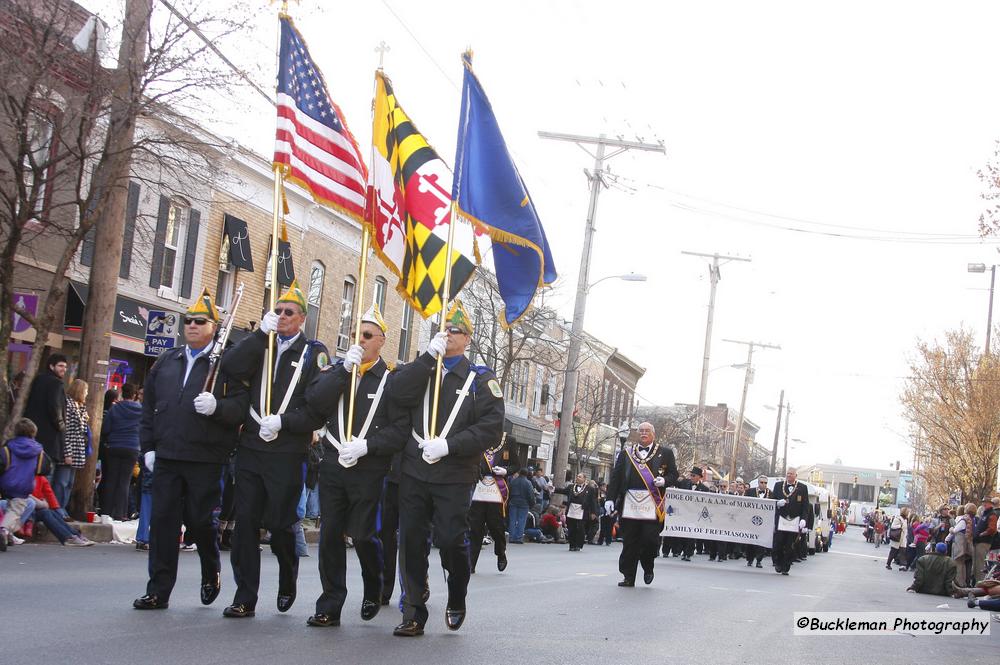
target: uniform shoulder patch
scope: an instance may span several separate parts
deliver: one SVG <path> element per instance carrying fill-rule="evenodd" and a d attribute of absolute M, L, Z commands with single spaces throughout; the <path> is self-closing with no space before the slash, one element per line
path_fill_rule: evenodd
<path fill-rule="evenodd" d="M 328 355 L 325 350 L 323 351 L 319 351 L 316 355 L 316 364 L 318 368 L 322 371 L 330 365 L 330 360 Z"/>
<path fill-rule="evenodd" d="M 503 398 L 503 393 L 500 385 L 497 379 L 493 378 L 488 381 L 488 386 L 490 390 L 494 397 L 499 398 Z"/>

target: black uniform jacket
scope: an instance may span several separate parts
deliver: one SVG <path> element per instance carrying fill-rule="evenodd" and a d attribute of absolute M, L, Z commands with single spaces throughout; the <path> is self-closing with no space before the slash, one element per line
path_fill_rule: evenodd
<path fill-rule="evenodd" d="M 646 490 L 646 485 L 630 460 L 627 452 L 622 450 L 613 468 L 608 489 L 608 498 L 616 504 L 617 509 L 621 511 L 626 491 L 631 489 Z M 678 474 L 673 450 L 661 444 L 656 451 L 646 462 L 654 477 L 661 476 L 665 479 L 665 487 L 671 487 L 676 485 L 678 481 Z"/>
<path fill-rule="evenodd" d="M 244 425 L 239 441 L 240 445 L 265 452 L 306 453 L 314 431 L 321 428 L 326 418 L 323 413 L 309 404 L 306 395 L 306 389 L 318 376 L 322 367 L 328 362 L 327 348 L 320 342 L 308 339 L 301 332 L 290 347 L 281 354 L 275 369 L 271 401 L 272 413 L 279 409 L 301 356 L 305 365 L 285 412 L 281 416 L 282 427 L 276 439 L 265 443 L 259 436 L 259 425 L 247 409 Z M 249 405 L 259 413 L 262 375 L 262 368 L 266 363 L 268 336 L 258 329 L 246 337 L 223 355 L 221 370 L 232 378 L 249 383 Z M 303 356 L 306 345 L 310 347 Z"/>
<path fill-rule="evenodd" d="M 479 463 L 482 453 L 499 442 L 502 436 L 505 411 L 503 397 L 495 395 L 490 385 L 499 393 L 494 372 L 488 368 L 473 365 L 464 357 L 444 376 L 440 392 L 437 432 L 444 428 L 461 389 L 471 371 L 477 374 L 446 438 L 448 445 L 448 455 L 431 465 L 424 461 L 416 439 L 411 432 L 403 450 L 401 473 L 423 481 L 435 484 L 459 483 L 473 485 L 479 479 Z M 425 391 L 435 376 L 436 360 L 425 352 L 414 361 L 398 369 L 392 400 L 410 414 L 410 429 L 422 438 L 428 438 L 429 432 L 423 431 L 423 407 Z M 433 404 L 428 404 L 428 421 L 433 411 Z M 430 403 L 434 393 L 431 386 Z"/>
<path fill-rule="evenodd" d="M 382 396 L 365 437 L 368 451 L 352 469 L 366 471 L 388 472 L 393 455 L 401 450 L 410 434 L 408 413 L 392 404 L 390 397 L 394 388 L 395 371 L 390 370 L 383 359 L 379 358 L 358 380 L 353 418 L 352 437 L 359 434 L 369 414 L 382 378 L 388 373 Z M 343 360 L 336 364 L 320 372 L 319 377 L 306 389 L 306 402 L 324 414 L 329 414 L 326 424 L 328 432 L 337 440 L 340 436 L 339 420 L 347 429 L 351 372 L 344 369 Z M 331 461 L 337 461 L 339 454 L 326 437 L 321 440 L 326 455 L 332 456 Z M 343 415 L 338 417 L 337 410 L 340 403 L 343 396 Z"/>
<path fill-rule="evenodd" d="M 782 507 L 777 509 L 777 513 L 780 517 L 789 518 L 805 519 L 810 507 L 806 485 L 800 482 L 796 482 L 794 488 L 789 487 L 789 494 L 785 493 L 786 485 L 785 481 L 778 481 L 772 490 L 773 498 L 779 500 L 784 499 L 788 502 Z"/>
<path fill-rule="evenodd" d="M 691 490 L 705 492 L 713 492 L 707 486 L 700 482 L 695 485 L 690 479 L 686 478 L 677 481 L 676 487 L 679 489 Z"/>
<path fill-rule="evenodd" d="M 32 383 L 23 416 L 33 421 L 38 429 L 35 439 L 42 444 L 45 452 L 54 462 L 60 464 L 64 463 L 63 442 L 65 427 L 65 414 L 66 402 L 65 385 L 59 377 L 48 368 L 35 377 Z"/>
<path fill-rule="evenodd" d="M 228 377 L 221 370 L 212 389 L 217 402 L 216 411 L 209 417 L 195 412 L 193 401 L 203 390 L 209 366 L 207 353 L 199 356 L 194 362 L 186 383 L 184 379 L 187 363 L 187 346 L 162 352 L 145 379 L 140 432 L 140 444 L 142 452 L 155 451 L 158 458 L 193 462 L 226 463 L 236 444 L 239 428 L 247 412 L 249 397 L 245 385 Z"/>

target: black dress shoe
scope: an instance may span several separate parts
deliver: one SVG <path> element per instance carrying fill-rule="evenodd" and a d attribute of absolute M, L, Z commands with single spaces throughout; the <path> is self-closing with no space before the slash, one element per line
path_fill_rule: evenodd
<path fill-rule="evenodd" d="M 497 557 L 497 565 L 498 571 L 503 572 L 506 568 L 508 564 L 508 561 L 505 555 L 502 554 Z"/>
<path fill-rule="evenodd" d="M 619 588 L 620 587 L 634 587 L 635 585 L 634 580 L 624 579 L 618 583 Z"/>
<path fill-rule="evenodd" d="M 229 618 L 249 618 L 255 616 L 255 611 L 253 608 L 243 604 L 234 604 L 227 607 L 223 610 L 223 616 Z"/>
<path fill-rule="evenodd" d="M 748 559 L 747 562 L 747 567 L 751 567 L 753 565 L 753 561 L 752 559 Z"/>
<path fill-rule="evenodd" d="M 220 574 L 217 573 L 214 580 L 207 582 L 203 581 L 200 588 L 200 597 L 202 605 L 209 605 L 214 602 L 221 590 L 221 579 Z"/>
<path fill-rule="evenodd" d="M 459 629 L 464 622 L 466 616 L 466 612 L 465 608 L 459 609 L 446 608 L 445 619 L 447 628 L 450 630 L 455 631 Z"/>
<path fill-rule="evenodd" d="M 140 610 L 148 610 L 165 609 L 169 606 L 167 601 L 162 601 L 155 595 L 148 594 L 134 600 L 133 605 L 134 608 Z"/>
<path fill-rule="evenodd" d="M 307 625 L 317 627 L 331 627 L 340 625 L 340 620 L 323 613 L 318 613 L 307 618 Z"/>
<path fill-rule="evenodd" d="M 279 590 L 277 597 L 276 605 L 279 612 L 287 612 L 292 606 L 296 598 L 296 592 L 293 588 L 290 593 L 283 593 Z"/>
<path fill-rule="evenodd" d="M 404 636 L 409 637 L 423 635 L 424 631 L 423 626 L 414 620 L 407 620 L 396 626 L 393 632 L 393 635 L 398 636 Z"/>
<path fill-rule="evenodd" d="M 757 561 L 756 564 L 756 568 L 763 568 L 762 563 L 759 561 Z"/>
<path fill-rule="evenodd" d="M 682 556 L 681 559 L 683 561 L 689 562 L 691 561 L 690 557 L 686 556 Z"/>
<path fill-rule="evenodd" d="M 367 600 L 363 600 L 360 614 L 363 621 L 368 621 L 374 618 L 378 613 L 380 609 L 380 605 L 373 601 Z"/>
<path fill-rule="evenodd" d="M 649 571 L 644 573 L 643 581 L 647 585 L 651 584 L 654 578 L 654 571 Z"/>
<path fill-rule="evenodd" d="M 790 574 L 789 573 L 788 569 L 784 569 L 786 570 L 782 570 L 781 574 L 786 576 Z"/>
<path fill-rule="evenodd" d="M 380 605 L 383 606 L 387 606 L 389 605 L 391 601 L 391 597 L 386 596 L 382 596 L 380 599 Z"/>

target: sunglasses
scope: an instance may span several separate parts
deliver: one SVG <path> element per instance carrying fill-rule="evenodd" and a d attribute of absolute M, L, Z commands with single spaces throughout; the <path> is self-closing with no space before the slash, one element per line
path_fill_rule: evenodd
<path fill-rule="evenodd" d="M 206 325 L 208 321 L 206 318 L 200 318 L 202 317 L 197 318 L 185 317 L 184 322 L 185 325 L 192 325 L 192 324 L 200 326 L 202 325 Z"/>
<path fill-rule="evenodd" d="M 464 329 L 456 326 L 450 326 L 445 328 L 445 332 L 452 334 L 465 334 Z"/>
<path fill-rule="evenodd" d="M 298 313 L 297 311 L 290 308 L 275 308 L 274 313 L 279 315 L 279 316 L 283 314 L 288 317 L 296 316 Z"/>
<path fill-rule="evenodd" d="M 360 333 L 360 337 L 365 340 L 370 340 L 376 337 L 384 337 L 384 335 L 374 333 L 370 331 L 363 331 Z M 353 332 L 352 335 L 353 338 Z"/>

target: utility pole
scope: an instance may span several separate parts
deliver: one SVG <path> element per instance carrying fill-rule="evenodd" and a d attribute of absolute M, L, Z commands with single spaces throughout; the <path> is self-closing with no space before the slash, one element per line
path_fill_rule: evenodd
<path fill-rule="evenodd" d="M 548 132 L 537 132 L 540 138 L 570 142 L 575 143 L 595 159 L 593 173 L 586 173 L 591 188 L 580 267 L 563 390 L 559 429 L 553 463 L 553 485 L 562 486 L 568 462 L 570 440 L 574 433 L 574 414 L 576 407 L 577 373 L 589 282 L 589 274 L 598 198 L 602 186 L 606 186 L 603 179 L 605 162 L 630 149 L 666 153 L 662 143 L 655 144 L 607 138 L 604 134 L 594 137 Z M 591 153 L 584 145 L 596 145 L 596 153 Z M 615 149 L 610 154 L 606 154 L 606 148 Z"/>
<path fill-rule="evenodd" d="M 146 69 L 147 36 L 152 12 L 153 0 L 127 0 L 117 69 L 112 76 L 110 111 L 104 153 L 110 156 L 100 170 L 95 172 L 93 188 L 99 187 L 107 192 L 107 202 L 95 226 L 95 258 L 90 273 L 88 301 L 84 313 L 78 376 L 89 384 L 87 404 L 93 441 L 93 451 L 81 472 L 77 474 L 72 492 L 70 512 L 79 518 L 89 509 L 92 499 L 103 411 L 103 402 L 109 366 L 111 328 L 114 318 L 125 222 L 128 185 L 136 121 L 142 98 L 142 82 Z"/>
<path fill-rule="evenodd" d="M 752 369 L 752 362 L 753 352 L 755 347 L 766 349 L 780 350 L 781 346 L 757 342 L 752 342 L 724 339 L 727 342 L 746 345 L 748 349 L 747 365 L 745 371 L 745 377 L 738 419 L 737 427 L 734 438 L 730 468 L 730 481 L 734 480 L 736 476 L 737 460 L 737 455 L 739 448 L 739 441 L 742 433 L 745 413 L 746 400 L 751 379 Z"/>
<path fill-rule="evenodd" d="M 752 259 L 739 257 L 721 255 L 717 253 L 709 254 L 686 251 L 681 251 L 682 254 L 687 255 L 711 258 L 713 262 L 709 265 L 710 287 L 710 293 L 707 320 L 699 398 L 695 424 L 694 457 L 697 464 L 698 452 L 698 447 L 703 431 L 703 415 L 706 398 L 711 344 L 717 286 L 721 278 L 720 267 L 720 259 L 727 263 L 731 261 L 737 261 L 750 262 Z"/>
<path fill-rule="evenodd" d="M 781 426 L 781 419 L 783 408 L 784 390 L 782 389 L 780 393 L 778 410 L 777 411 L 777 419 L 769 471 L 769 476 L 773 476 L 775 471 L 776 461 L 776 453 L 778 445 Z M 787 422 L 786 424 L 786 435 L 787 433 Z"/>
<path fill-rule="evenodd" d="M 789 467 L 787 455 L 788 455 L 788 448 L 789 430 L 791 406 L 790 408 L 790 401 L 786 406 L 786 416 L 785 431 L 783 455 L 783 463 L 784 467 L 783 471 L 783 475 L 786 474 Z"/>

